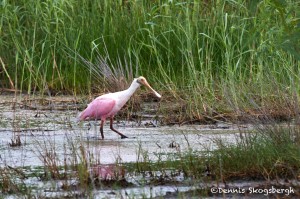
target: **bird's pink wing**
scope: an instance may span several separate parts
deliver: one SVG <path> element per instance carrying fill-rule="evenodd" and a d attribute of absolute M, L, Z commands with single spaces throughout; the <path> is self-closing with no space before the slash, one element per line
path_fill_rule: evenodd
<path fill-rule="evenodd" d="M 102 119 L 103 117 L 106 118 L 108 113 L 110 113 L 112 110 L 115 104 L 116 103 L 114 99 L 108 98 L 97 98 L 91 102 L 85 110 L 81 113 L 79 117 L 80 120 L 91 119 Z"/>

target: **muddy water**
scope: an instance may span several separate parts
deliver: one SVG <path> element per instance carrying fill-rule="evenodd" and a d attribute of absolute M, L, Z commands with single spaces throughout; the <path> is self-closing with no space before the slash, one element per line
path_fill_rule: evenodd
<path fill-rule="evenodd" d="M 158 123 L 149 119 L 138 123 L 134 121 L 116 121 L 115 128 L 130 138 L 124 139 L 120 139 L 118 135 L 110 130 L 108 124 L 105 125 L 104 132 L 105 139 L 101 141 L 99 133 L 99 122 L 95 121 L 76 123 L 76 117 L 79 111 L 76 106 L 70 105 L 61 108 L 61 100 L 64 104 L 73 103 L 72 97 L 68 98 L 52 98 L 45 101 L 35 100 L 31 100 L 24 101 L 24 98 L 14 98 L 11 96 L 1 96 L 0 101 L 0 168 L 8 166 L 13 168 L 26 167 L 33 170 L 39 166 L 44 166 L 45 162 L 45 158 L 55 160 L 57 165 L 64 165 L 66 161 L 70 164 L 74 159 L 74 153 L 80 156 L 82 146 L 85 150 L 85 154 L 92 158 L 98 164 L 106 164 L 123 163 L 141 161 L 145 160 L 150 161 L 163 160 L 173 155 L 190 151 L 212 150 L 216 148 L 215 138 L 220 138 L 229 142 L 235 143 L 239 133 L 238 127 L 226 124 L 206 125 L 171 126 L 149 125 Z M 118 190 L 104 189 L 95 189 L 93 194 L 95 198 L 118 198 L 130 194 L 136 198 L 145 197 L 157 197 L 178 191 L 190 191 L 198 187 L 182 184 L 178 185 L 131 187 Z M 25 182 L 40 188 L 45 196 L 54 197 L 65 195 L 66 193 L 53 188 L 53 183 L 43 182 L 33 178 Z M 18 138 L 20 138 L 21 146 L 13 146 L 17 144 Z M 58 181 L 54 187 L 60 187 Z M 130 182 L 130 176 L 125 178 Z"/>
<path fill-rule="evenodd" d="M 79 147 L 82 143 L 90 152 L 95 154 L 101 164 L 109 164 L 119 162 L 134 162 L 142 159 L 146 154 L 149 159 L 154 161 L 158 158 L 163 158 L 164 154 L 167 156 L 172 153 L 185 152 L 189 150 L 212 150 L 216 147 L 215 142 L 215 138 L 220 138 L 229 142 L 235 142 L 239 131 L 237 127 L 225 124 L 210 125 L 168 126 L 146 127 L 151 121 L 145 121 L 141 124 L 130 121 L 117 121 L 114 125 L 119 131 L 130 138 L 120 140 L 120 136 L 109 129 L 109 124 L 107 123 L 104 128 L 104 133 L 105 139 L 101 141 L 99 131 L 99 122 L 95 121 L 78 123 L 75 118 L 80 111 L 74 110 L 39 110 L 34 110 L 24 107 L 21 102 L 13 108 L 10 97 L 7 96 L 0 101 L 0 149 L 1 153 L 0 166 L 6 165 L 15 166 L 42 166 L 44 162 L 40 160 L 40 154 L 46 147 L 55 150 L 57 159 L 62 159 L 68 155 L 65 148 L 71 143 L 75 144 Z M 18 147 L 11 147 L 12 143 L 19 135 L 22 145 Z"/>
<path fill-rule="evenodd" d="M 216 138 L 226 139 L 230 142 L 234 142 L 237 136 L 234 132 L 212 132 L 205 130 L 198 130 L 188 131 L 184 129 L 174 127 L 170 128 L 161 127 L 157 128 L 135 128 L 128 127 L 119 129 L 130 138 L 126 139 L 121 139 L 107 128 L 104 129 L 105 133 L 105 140 L 100 140 L 98 132 L 98 128 L 89 131 L 78 128 L 70 130 L 64 129 L 58 129 L 51 131 L 38 130 L 23 132 L 16 132 L 6 129 L 0 129 L 0 137 L 1 147 L 0 145 L 1 157 L 0 166 L 7 164 L 11 166 L 42 166 L 43 162 L 39 160 L 39 152 L 43 152 L 43 148 L 50 148 L 55 149 L 57 158 L 62 159 L 67 155 L 64 148 L 70 142 L 77 145 L 84 144 L 90 152 L 94 153 L 98 158 L 99 162 L 103 164 L 109 164 L 119 162 L 124 163 L 129 162 L 142 161 L 143 156 L 147 155 L 149 159 L 154 161 L 164 156 L 168 157 L 173 153 L 186 152 L 189 150 L 213 150 L 216 146 L 214 140 Z M 11 147 L 12 139 L 20 135 L 22 145 L 19 147 Z"/>

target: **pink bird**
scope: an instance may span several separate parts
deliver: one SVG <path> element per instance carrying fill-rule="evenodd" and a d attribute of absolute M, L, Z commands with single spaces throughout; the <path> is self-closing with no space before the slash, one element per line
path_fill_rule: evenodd
<path fill-rule="evenodd" d="M 88 120 L 92 120 L 101 119 L 100 130 L 101 135 L 102 139 L 104 139 L 103 130 L 103 126 L 107 118 L 110 118 L 110 129 L 120 135 L 122 139 L 125 138 L 129 138 L 113 128 L 113 120 L 116 113 L 121 109 L 134 93 L 141 85 L 145 85 L 147 87 L 159 98 L 161 98 L 161 95 L 159 94 L 150 86 L 145 78 L 141 76 L 142 77 L 136 78 L 134 79 L 131 85 L 128 89 L 121 91 L 113 93 L 104 94 L 104 95 L 98 97 L 91 102 L 86 109 L 79 114 L 79 121 Z"/>

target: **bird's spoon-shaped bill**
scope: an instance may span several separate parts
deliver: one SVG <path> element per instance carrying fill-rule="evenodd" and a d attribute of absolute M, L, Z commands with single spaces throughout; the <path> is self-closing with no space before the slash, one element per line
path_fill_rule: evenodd
<path fill-rule="evenodd" d="M 147 81 L 141 83 L 148 88 L 159 98 L 161 98 L 161 95 L 152 88 Z"/>

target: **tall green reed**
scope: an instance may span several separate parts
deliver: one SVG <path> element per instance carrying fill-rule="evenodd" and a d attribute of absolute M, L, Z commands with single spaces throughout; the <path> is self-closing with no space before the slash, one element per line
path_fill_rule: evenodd
<path fill-rule="evenodd" d="M 269 97 L 273 95 L 273 82 L 276 86 L 282 94 L 294 86 L 298 79 L 299 53 L 297 49 L 299 28 L 299 3 L 292 1 L 253 1 L 247 2 L 238 0 L 234 1 L 201 1 L 193 0 L 181 1 L 114 1 L 110 0 L 100 1 L 93 0 L 86 2 L 65 1 L 61 0 L 41 2 L 20 0 L 22 1 L 3 1 L 1 5 L 1 44 L 0 48 L 2 60 L 7 67 L 10 77 L 14 77 L 16 88 L 29 92 L 36 91 L 65 91 L 73 93 L 89 93 L 96 86 L 101 89 L 106 85 L 104 81 L 96 81 L 104 78 L 95 76 L 93 70 L 83 66 L 80 56 L 92 63 L 97 63 L 98 55 L 106 59 L 108 67 L 120 66 L 125 71 L 127 65 L 136 66 L 134 75 L 145 75 L 153 82 L 177 99 L 181 98 L 189 104 L 188 109 L 193 117 L 201 112 L 208 114 L 225 111 L 238 111 L 238 107 L 247 104 L 251 106 L 248 99 L 252 98 L 260 107 L 270 102 Z M 1 74 L 3 78 L 8 79 L 5 75 Z M 76 53 L 66 53 L 70 50 Z M 129 80 L 132 76 L 125 76 Z M 299 92 L 298 85 L 295 90 Z"/>

